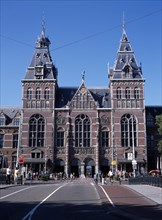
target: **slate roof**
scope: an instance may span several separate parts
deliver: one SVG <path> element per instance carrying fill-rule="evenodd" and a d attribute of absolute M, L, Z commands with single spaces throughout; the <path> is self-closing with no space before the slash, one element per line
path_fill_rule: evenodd
<path fill-rule="evenodd" d="M 146 112 L 146 117 L 149 115 L 153 116 L 154 118 L 158 115 L 162 114 L 162 106 L 145 106 Z"/>
<path fill-rule="evenodd" d="M 87 86 L 87 88 L 90 92 L 96 102 L 98 102 L 99 106 L 99 108 L 111 108 L 110 92 L 108 88 L 88 88 Z M 67 106 L 69 101 L 71 101 L 78 89 L 78 87 L 60 87 L 57 92 L 56 97 L 57 95 L 56 102 L 56 108 L 62 108 Z"/>
<path fill-rule="evenodd" d="M 24 78 L 24 80 L 32 80 L 36 79 L 35 74 L 35 69 L 38 67 L 43 69 L 43 75 L 42 79 L 49 79 L 47 80 L 56 79 L 57 77 L 57 68 L 53 65 L 52 60 L 49 49 L 50 41 L 45 35 L 45 31 L 43 26 L 42 31 L 40 37 L 38 37 L 36 44 L 35 51 L 32 58 L 31 62 L 28 68 L 27 69 L 26 74 Z"/>
<path fill-rule="evenodd" d="M 112 77 L 112 79 L 123 79 L 122 73 L 125 67 L 127 67 L 127 66 L 131 68 L 133 73 L 132 78 L 135 79 L 142 79 L 142 74 L 141 67 L 137 65 L 137 63 L 135 57 L 134 52 L 131 47 L 130 43 L 127 37 L 125 30 L 123 30 L 123 32 L 119 47 L 117 54 L 116 60 L 115 61 L 114 66 L 112 69 L 111 68 L 109 73 Z M 128 81 L 128 78 L 127 79 Z"/>
<path fill-rule="evenodd" d="M 21 108 L 15 107 L 0 107 L 0 114 L 1 116 L 4 115 L 6 119 L 5 127 L 6 125 L 9 126 L 13 126 L 13 119 L 18 115 L 16 114 L 20 115 L 21 113 Z"/>

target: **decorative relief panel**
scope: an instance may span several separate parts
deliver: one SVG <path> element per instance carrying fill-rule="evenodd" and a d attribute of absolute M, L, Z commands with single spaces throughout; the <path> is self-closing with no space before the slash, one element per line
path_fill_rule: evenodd
<path fill-rule="evenodd" d="M 110 124 L 111 120 L 110 117 L 104 115 L 102 116 L 101 117 L 101 124 L 104 125 Z"/>
<path fill-rule="evenodd" d="M 67 124 L 66 123 L 66 118 L 60 115 L 56 117 L 56 124 L 61 125 Z"/>

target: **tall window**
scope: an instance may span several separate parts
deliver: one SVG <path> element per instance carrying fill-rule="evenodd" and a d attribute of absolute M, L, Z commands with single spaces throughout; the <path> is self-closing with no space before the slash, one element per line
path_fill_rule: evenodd
<path fill-rule="evenodd" d="M 38 88 L 36 90 L 35 96 L 36 100 L 40 100 L 41 96 L 41 90 L 42 89 Z"/>
<path fill-rule="evenodd" d="M 13 133 L 13 148 L 17 148 L 18 146 L 18 131 L 17 131 Z"/>
<path fill-rule="evenodd" d="M 75 124 L 75 146 L 78 147 L 90 147 L 90 121 L 87 115 L 81 114 L 76 117 Z"/>
<path fill-rule="evenodd" d="M 64 147 L 64 130 L 61 128 L 60 127 L 57 131 L 57 147 Z"/>
<path fill-rule="evenodd" d="M 135 87 L 134 92 L 134 97 L 135 99 L 139 99 L 139 88 L 137 87 Z"/>
<path fill-rule="evenodd" d="M 27 93 L 27 99 L 30 100 L 32 99 L 32 88 L 28 88 Z"/>
<path fill-rule="evenodd" d="M 4 146 L 4 134 L 1 130 L 0 132 L 0 148 L 3 148 Z"/>
<path fill-rule="evenodd" d="M 121 99 L 121 88 L 119 86 L 116 91 L 116 95 L 117 99 Z"/>
<path fill-rule="evenodd" d="M 18 126 L 19 126 L 20 120 L 20 118 L 16 117 L 13 119 L 13 125 Z"/>
<path fill-rule="evenodd" d="M 125 97 L 126 99 L 130 99 L 130 88 L 128 86 L 125 91 Z"/>
<path fill-rule="evenodd" d="M 104 147 L 109 147 L 109 133 L 107 129 L 108 128 L 103 128 L 101 131 L 101 146 Z"/>
<path fill-rule="evenodd" d="M 49 100 L 50 96 L 50 92 L 49 88 L 45 88 L 44 96 L 45 100 Z"/>
<path fill-rule="evenodd" d="M 137 137 L 136 124 L 136 120 L 134 116 L 129 114 L 125 114 L 121 119 L 121 145 L 124 147 L 132 147 L 137 145 Z"/>
<path fill-rule="evenodd" d="M 29 146 L 32 147 L 43 147 L 44 145 L 44 141 L 45 125 L 45 121 L 42 115 L 36 114 L 32 116 L 29 121 Z"/>
<path fill-rule="evenodd" d="M 3 126 L 5 125 L 5 117 L 4 116 L 0 116 L 0 125 Z"/>
<path fill-rule="evenodd" d="M 130 78 L 130 71 L 128 66 L 127 66 L 124 71 L 125 71 L 125 76 L 126 78 Z"/>

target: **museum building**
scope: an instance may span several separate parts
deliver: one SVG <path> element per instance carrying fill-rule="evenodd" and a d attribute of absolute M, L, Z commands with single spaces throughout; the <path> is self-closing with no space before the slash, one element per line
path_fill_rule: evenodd
<path fill-rule="evenodd" d="M 0 107 L 0 145 L 1 167 L 11 165 L 13 169 L 18 164 L 25 167 L 27 171 L 31 169 L 35 172 L 63 172 L 67 174 L 73 173 L 77 176 L 84 174 L 92 177 L 94 173 L 107 173 L 110 169 L 114 170 L 124 170 L 131 173 L 133 166 L 139 174 L 147 171 L 148 161 L 147 153 L 146 114 L 147 108 L 145 107 L 144 86 L 145 81 L 142 74 L 141 66 L 138 65 L 133 51 L 124 28 L 122 31 L 122 35 L 113 68 L 108 68 L 108 78 L 109 82 L 107 87 L 87 87 L 83 73 L 80 85 L 77 87 L 60 87 L 58 83 L 58 71 L 52 60 L 49 49 L 50 41 L 45 34 L 45 29 L 43 24 L 41 34 L 37 40 L 34 53 L 30 64 L 22 81 L 22 109 Z M 162 107 L 160 107 L 157 112 L 162 114 Z M 158 162 L 155 158 L 152 167 Z"/>

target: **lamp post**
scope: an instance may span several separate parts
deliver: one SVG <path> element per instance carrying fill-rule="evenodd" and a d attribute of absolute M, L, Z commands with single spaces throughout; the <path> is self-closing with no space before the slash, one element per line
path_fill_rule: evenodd
<path fill-rule="evenodd" d="M 133 119 L 133 115 L 131 115 L 131 119 L 132 131 L 132 147 L 133 153 L 132 151 L 133 155 L 132 162 L 133 173 L 133 177 L 137 176 L 136 175 L 135 171 L 137 163 L 137 161 L 135 159 L 135 153 L 134 138 L 134 128 Z"/>

